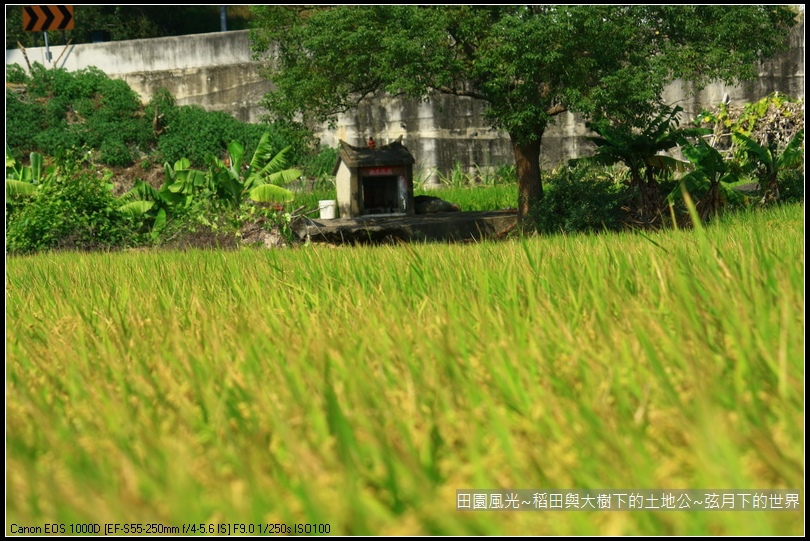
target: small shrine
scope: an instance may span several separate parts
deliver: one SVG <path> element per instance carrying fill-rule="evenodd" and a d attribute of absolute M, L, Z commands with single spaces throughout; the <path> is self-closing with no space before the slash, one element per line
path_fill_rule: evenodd
<path fill-rule="evenodd" d="M 400 216 L 415 214 L 413 179 L 413 166 L 415 159 L 399 139 L 386 145 L 376 145 L 371 137 L 366 146 L 353 146 L 341 140 L 339 154 L 333 172 L 336 178 L 337 200 L 340 218 Z"/>

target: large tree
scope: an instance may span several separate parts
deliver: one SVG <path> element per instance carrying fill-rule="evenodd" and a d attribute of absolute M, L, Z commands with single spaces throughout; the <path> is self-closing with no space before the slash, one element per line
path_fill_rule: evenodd
<path fill-rule="evenodd" d="M 594 5 L 470 6 L 365 5 L 359 6 L 254 6 L 251 39 L 255 54 L 271 52 L 274 58 L 265 74 L 275 86 L 262 103 L 275 117 L 321 122 L 330 120 L 380 91 L 412 98 L 425 98 L 440 93 L 485 100 L 489 122 L 510 134 L 519 181 L 519 218 L 528 226 L 531 209 L 543 196 L 539 158 L 543 133 L 556 116 L 566 111 L 577 112 L 592 120 L 604 119 L 629 125 L 640 124 L 659 109 L 664 88 L 675 79 L 692 80 L 699 89 L 716 79 L 731 84 L 756 76 L 757 62 L 786 48 L 788 34 L 797 14 L 786 6 L 725 5 L 645 6 L 600 6 Z"/>

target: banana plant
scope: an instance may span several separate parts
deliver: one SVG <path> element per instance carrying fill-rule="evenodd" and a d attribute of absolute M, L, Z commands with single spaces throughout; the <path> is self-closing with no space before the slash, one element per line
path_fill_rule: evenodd
<path fill-rule="evenodd" d="M 30 165 L 26 166 L 17 163 L 15 159 L 10 156 L 7 148 L 6 157 L 6 194 L 10 197 L 21 197 L 33 195 L 39 188 L 42 183 L 52 172 L 54 168 L 46 168 L 44 165 L 44 156 L 37 152 L 30 153 Z"/>
<path fill-rule="evenodd" d="M 208 183 L 207 177 L 203 172 L 190 169 L 189 159 L 183 158 L 170 167 L 169 163 L 164 164 L 164 181 L 159 191 L 141 180 L 137 180 L 133 188 L 118 198 L 121 204 L 119 208 L 122 212 L 140 214 L 144 213 L 156 206 L 169 210 L 173 207 L 180 206 L 188 206 L 192 201 L 195 191 L 205 187 Z M 152 207 L 143 203 L 152 202 Z"/>
<path fill-rule="evenodd" d="M 165 227 L 168 214 L 174 204 L 184 204 L 185 200 L 181 203 L 177 196 L 166 189 L 166 183 L 159 191 L 142 180 L 137 180 L 131 190 L 118 197 L 118 211 L 132 218 L 151 217 L 153 221 L 150 233 L 153 239 L 157 238 Z"/>
<path fill-rule="evenodd" d="M 803 142 L 804 129 L 798 131 L 785 148 L 780 153 L 776 140 L 772 138 L 764 145 L 759 143 L 748 135 L 738 131 L 731 136 L 746 169 L 755 173 L 759 179 L 760 185 L 764 190 L 763 203 L 779 200 L 779 183 L 778 176 L 780 171 L 802 167 L 804 163 Z"/>
<path fill-rule="evenodd" d="M 610 166 L 621 163 L 628 168 L 630 175 L 630 185 L 636 190 L 639 210 L 642 214 L 655 213 L 660 203 L 657 193 L 658 177 L 662 172 L 685 171 L 688 166 L 688 162 L 663 154 L 677 147 L 688 144 L 689 138 L 711 133 L 705 128 L 679 128 L 682 107 L 663 107 L 657 116 L 649 120 L 641 130 L 635 130 L 627 126 L 616 126 L 604 123 L 587 123 L 588 128 L 594 131 L 598 135 L 585 138 L 597 146 L 593 156 L 570 160 L 571 166 L 580 163 Z"/>
<path fill-rule="evenodd" d="M 164 171 L 165 179 L 161 190 L 168 194 L 178 194 L 177 197 L 173 198 L 175 202 L 185 201 L 186 204 L 190 203 L 192 196 L 197 192 L 205 188 L 209 188 L 211 183 L 205 172 L 197 170 L 191 169 L 190 161 L 186 157 L 176 161 L 173 167 L 166 163 L 164 165 Z"/>
<path fill-rule="evenodd" d="M 710 217 L 719 213 L 727 203 L 747 203 L 747 196 L 734 188 L 741 183 L 745 172 L 743 168 L 734 160 L 728 160 L 716 149 L 703 139 L 698 139 L 697 143 L 687 145 L 681 148 L 683 154 L 694 167 L 691 171 L 682 176 L 676 188 L 669 194 L 668 199 L 671 204 L 686 191 L 697 201 L 696 208 L 702 221 L 706 221 Z"/>
<path fill-rule="evenodd" d="M 228 145 L 226 161 L 209 155 L 210 177 L 214 189 L 221 198 L 238 208 L 247 198 L 260 203 L 287 202 L 294 200 L 293 192 L 280 186 L 295 180 L 301 176 L 301 171 L 293 168 L 285 169 L 288 154 L 292 147 L 287 147 L 274 155 L 270 142 L 270 133 L 265 131 L 249 163 L 244 163 L 245 147 L 235 140 Z"/>
<path fill-rule="evenodd" d="M 159 190 L 141 180 L 137 180 L 133 188 L 118 198 L 120 204 L 118 211 L 134 218 L 149 217 L 154 219 L 151 235 L 155 239 L 165 227 L 168 216 L 181 208 L 187 207 L 191 204 L 196 193 L 205 188 L 210 187 L 210 181 L 204 172 L 191 169 L 189 160 L 183 157 L 172 166 L 164 163 L 164 182 Z"/>

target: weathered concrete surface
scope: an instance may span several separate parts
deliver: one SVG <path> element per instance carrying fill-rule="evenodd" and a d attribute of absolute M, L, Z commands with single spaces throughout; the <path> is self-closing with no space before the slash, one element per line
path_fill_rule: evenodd
<path fill-rule="evenodd" d="M 292 226 L 295 232 L 303 241 L 308 235 L 312 242 L 324 242 L 338 244 L 371 244 L 395 241 L 452 241 L 459 242 L 501 237 L 513 229 L 517 222 L 517 210 L 500 210 L 498 211 L 468 211 L 439 213 L 426 215 L 383 217 L 372 217 L 326 220 L 306 219 Z"/>

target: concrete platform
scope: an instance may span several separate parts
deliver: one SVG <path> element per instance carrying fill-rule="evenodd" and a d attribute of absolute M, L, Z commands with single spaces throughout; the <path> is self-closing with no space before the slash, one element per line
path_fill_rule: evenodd
<path fill-rule="evenodd" d="M 458 242 L 478 240 L 503 236 L 515 227 L 517 222 L 517 211 L 508 209 L 496 211 L 465 211 L 406 216 L 373 216 L 357 218 L 325 220 L 306 218 L 293 225 L 293 229 L 300 239 L 304 239 L 309 235 L 311 242 L 324 242 L 338 244 L 370 244 L 395 241 L 443 241 Z"/>

